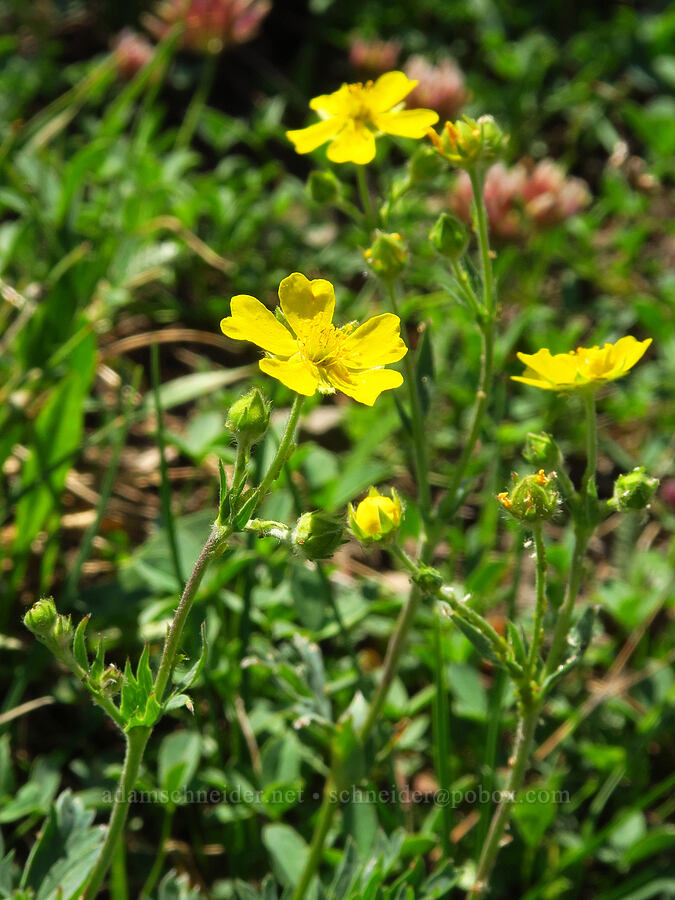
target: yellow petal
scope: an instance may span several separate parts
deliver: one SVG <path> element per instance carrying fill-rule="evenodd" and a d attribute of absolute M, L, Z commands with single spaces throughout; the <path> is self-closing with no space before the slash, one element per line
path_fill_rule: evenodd
<path fill-rule="evenodd" d="M 250 295 L 237 295 L 231 299 L 230 307 L 231 315 L 221 320 L 220 326 L 223 333 L 230 338 L 252 342 L 266 351 L 282 356 L 292 356 L 297 350 L 297 344 L 290 333 L 260 301 Z"/>
<path fill-rule="evenodd" d="M 328 159 L 336 163 L 353 162 L 360 165 L 365 165 L 372 161 L 375 155 L 375 139 L 373 133 L 366 127 L 361 125 L 357 126 L 351 120 L 329 145 L 327 152 Z"/>
<path fill-rule="evenodd" d="M 560 390 L 560 387 L 542 379 L 533 372 L 531 373 L 535 377 L 517 376 L 511 376 L 511 380 L 524 383 L 533 386 L 546 390 Z"/>
<path fill-rule="evenodd" d="M 372 406 L 383 391 L 399 387 L 403 382 L 403 377 L 397 370 L 378 368 L 359 373 L 348 372 L 340 367 L 334 367 L 326 372 L 329 382 L 338 390 L 357 401 L 368 406 Z"/>
<path fill-rule="evenodd" d="M 288 360 L 282 360 L 274 358 L 264 358 L 260 360 L 259 365 L 262 371 L 278 380 L 287 387 L 299 394 L 310 396 L 315 393 L 318 385 L 318 380 L 310 364 L 297 355 Z"/>
<path fill-rule="evenodd" d="M 612 379 L 619 377 L 633 367 L 642 357 L 652 342 L 651 337 L 641 342 L 637 341 L 633 336 L 629 335 L 620 339 L 614 346 L 614 357 L 616 361 L 611 373 L 608 377 Z"/>
<path fill-rule="evenodd" d="M 379 130 L 388 134 L 419 139 L 425 137 L 428 129 L 438 121 L 438 114 L 432 110 L 422 109 L 413 109 L 393 112 L 378 113 L 374 118 L 374 123 Z"/>
<path fill-rule="evenodd" d="M 392 313 L 386 313 L 371 318 L 358 327 L 345 341 L 345 350 L 344 363 L 350 369 L 367 369 L 398 361 L 404 357 L 408 349 L 400 336 L 400 318 Z"/>
<path fill-rule="evenodd" d="M 348 84 L 343 84 L 338 90 L 328 94 L 320 95 L 310 100 L 309 106 L 312 109 L 331 116 L 338 116 L 346 114 L 350 107 L 350 93 Z"/>
<path fill-rule="evenodd" d="M 331 325 L 335 304 L 335 298 L 333 286 L 329 281 L 322 279 L 309 280 L 302 273 L 293 273 L 283 279 L 279 287 L 279 296 L 282 310 L 293 330 L 298 334 L 309 320 L 321 325 Z"/>
<path fill-rule="evenodd" d="M 368 93 L 368 101 L 371 108 L 374 113 L 387 111 L 400 102 L 417 86 L 418 81 L 409 79 L 402 71 L 391 71 L 380 76 Z"/>
<path fill-rule="evenodd" d="M 517 353 L 518 359 L 525 365 L 544 379 L 556 385 L 565 384 L 573 384 L 577 381 L 579 374 L 579 359 L 573 354 L 558 354 L 552 355 L 549 350 L 544 348 L 533 354 Z"/>
<path fill-rule="evenodd" d="M 311 152 L 335 136 L 342 126 L 342 122 L 338 119 L 330 118 L 297 130 L 291 130 L 286 132 L 286 137 L 294 144 L 296 152 L 303 154 Z"/>

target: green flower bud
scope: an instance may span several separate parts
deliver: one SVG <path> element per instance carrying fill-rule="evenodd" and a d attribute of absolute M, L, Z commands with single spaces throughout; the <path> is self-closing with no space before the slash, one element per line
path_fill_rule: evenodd
<path fill-rule="evenodd" d="M 390 540 L 397 533 L 403 514 L 403 507 L 399 496 L 395 489 L 391 488 L 391 496 L 382 495 L 375 488 L 371 488 L 367 497 L 362 500 L 355 509 L 350 503 L 349 510 L 350 529 L 360 542 L 367 544 Z"/>
<path fill-rule="evenodd" d="M 610 507 L 620 511 L 637 510 L 646 509 L 659 485 L 659 479 L 647 475 L 644 467 L 640 466 L 625 474 L 620 475 L 615 481 L 613 496 L 609 502 Z"/>
<path fill-rule="evenodd" d="M 57 619 L 52 632 L 52 637 L 56 647 L 60 650 L 70 652 L 71 650 L 74 637 L 74 632 L 70 615 L 58 615 Z"/>
<path fill-rule="evenodd" d="M 497 499 L 505 510 L 516 519 L 523 523 L 548 520 L 556 513 L 559 501 L 559 494 L 553 487 L 555 480 L 555 473 L 546 475 L 542 468 L 538 473 L 526 476 L 517 480 L 511 492 L 503 492 L 497 495 Z M 514 475 L 515 480 L 519 477 Z"/>
<path fill-rule="evenodd" d="M 270 407 L 259 388 L 254 388 L 233 404 L 230 408 L 226 422 L 226 427 L 231 430 L 236 440 L 241 444 L 249 446 L 259 441 L 265 434 L 269 425 Z"/>
<path fill-rule="evenodd" d="M 325 171 L 313 170 L 310 174 L 307 183 L 307 190 L 311 198 L 317 203 L 323 205 L 333 204 L 339 199 L 341 192 L 341 184 L 333 172 L 329 171 Z"/>
<path fill-rule="evenodd" d="M 407 249 L 400 234 L 396 233 L 385 233 L 377 231 L 373 245 L 363 253 L 367 261 L 377 275 L 385 280 L 393 280 L 402 272 L 405 267 L 407 259 Z"/>
<path fill-rule="evenodd" d="M 429 134 L 434 148 L 439 154 L 449 160 L 452 164 L 461 168 L 469 169 L 478 164 L 489 164 L 501 156 L 508 139 L 491 116 L 482 116 L 477 121 L 465 116 L 454 123 L 446 122 L 441 136 L 431 129 Z"/>
<path fill-rule="evenodd" d="M 291 535 L 292 542 L 301 552 L 305 557 L 311 560 L 317 560 L 331 557 L 335 551 L 344 541 L 344 518 L 321 511 L 306 512 L 300 516 Z"/>
<path fill-rule="evenodd" d="M 528 433 L 526 439 L 525 447 L 522 454 L 525 460 L 535 466 L 541 466 L 545 468 L 552 469 L 560 464 L 561 455 L 558 447 L 551 435 L 545 432 L 539 433 Z"/>
<path fill-rule="evenodd" d="M 459 260 L 464 254 L 467 248 L 469 240 L 468 232 L 464 224 L 450 214 L 443 212 L 439 217 L 429 233 L 429 239 L 439 253 L 451 260 Z"/>
<path fill-rule="evenodd" d="M 111 697 L 118 693 L 121 690 L 123 682 L 123 674 L 113 663 L 106 667 L 106 668 L 101 676 L 99 685 L 100 689 L 104 696 Z"/>
<path fill-rule="evenodd" d="M 58 615 L 53 598 L 49 597 L 41 599 L 34 604 L 24 617 L 24 625 L 39 639 L 44 640 L 52 636 Z"/>

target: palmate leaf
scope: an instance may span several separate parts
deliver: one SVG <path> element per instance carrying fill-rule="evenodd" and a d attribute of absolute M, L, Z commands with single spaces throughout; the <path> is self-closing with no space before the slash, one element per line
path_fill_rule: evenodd
<path fill-rule="evenodd" d="M 85 809 L 81 801 L 69 791 L 64 791 L 57 799 L 51 810 L 26 863 L 20 884 L 21 889 L 32 889 L 36 891 L 36 900 L 75 900 L 79 895 L 82 887 L 97 858 L 105 834 L 100 828 L 92 827 L 94 811 Z"/>

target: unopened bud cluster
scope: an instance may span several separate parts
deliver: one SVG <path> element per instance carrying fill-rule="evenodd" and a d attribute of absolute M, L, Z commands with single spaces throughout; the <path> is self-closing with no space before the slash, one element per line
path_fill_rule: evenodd
<path fill-rule="evenodd" d="M 459 260 L 464 254 L 470 241 L 466 226 L 453 216 L 444 211 L 439 217 L 429 233 L 429 238 L 432 244 L 439 253 L 449 259 L 455 261 Z"/>
<path fill-rule="evenodd" d="M 550 434 L 545 432 L 537 433 L 531 432 L 527 434 L 525 446 L 523 450 L 523 458 L 534 466 L 544 467 L 546 469 L 552 469 L 560 464 L 561 456 L 558 446 Z"/>
<path fill-rule="evenodd" d="M 64 654 L 70 652 L 74 635 L 71 619 L 72 617 L 58 614 L 52 597 L 41 599 L 34 604 L 24 617 L 24 623 L 27 628 L 58 657 L 62 658 Z"/>
<path fill-rule="evenodd" d="M 515 485 L 510 492 L 505 491 L 497 495 L 497 499 L 505 510 L 518 521 L 525 523 L 548 520 L 556 513 L 559 502 L 559 494 L 555 487 L 555 473 L 546 474 L 541 468 L 537 473 L 525 476 L 521 478 L 514 474 Z"/>
<path fill-rule="evenodd" d="M 446 122 L 440 134 L 430 128 L 428 133 L 435 150 L 455 166 L 468 169 L 474 168 L 478 164 L 488 164 L 501 156 L 508 139 L 491 116 L 485 115 L 476 120 L 466 116 L 455 122 Z"/>

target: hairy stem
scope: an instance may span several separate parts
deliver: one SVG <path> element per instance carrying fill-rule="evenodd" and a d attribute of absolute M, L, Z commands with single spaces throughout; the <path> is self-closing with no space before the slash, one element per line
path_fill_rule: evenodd
<path fill-rule="evenodd" d="M 538 659 L 543 637 L 543 618 L 547 607 L 546 586 L 547 560 L 541 522 L 535 522 L 533 531 L 536 559 L 536 598 L 533 631 L 528 660 L 528 677 L 532 679 Z"/>
<path fill-rule="evenodd" d="M 532 703 L 522 709 L 518 727 L 513 762 L 505 790 L 502 794 L 499 805 L 493 816 L 485 843 L 480 856 L 473 888 L 467 894 L 467 900 L 475 900 L 485 894 L 489 886 L 489 881 L 503 835 L 511 817 L 513 807 L 523 783 L 531 753 L 539 710 L 538 704 Z"/>
<path fill-rule="evenodd" d="M 291 900 L 304 900 L 308 890 L 320 864 L 325 842 L 338 805 L 332 794 L 334 789 L 332 780 L 330 776 L 325 783 L 322 802 L 310 847 L 308 856 L 300 878 L 291 895 Z"/>
<path fill-rule="evenodd" d="M 137 727 L 128 732 L 125 758 L 120 782 L 116 790 L 112 813 L 107 829 L 106 836 L 94 868 L 81 895 L 80 900 L 94 900 L 111 864 L 117 843 L 123 831 L 130 804 L 131 794 L 135 785 L 146 745 L 150 736 L 151 728 Z"/>

